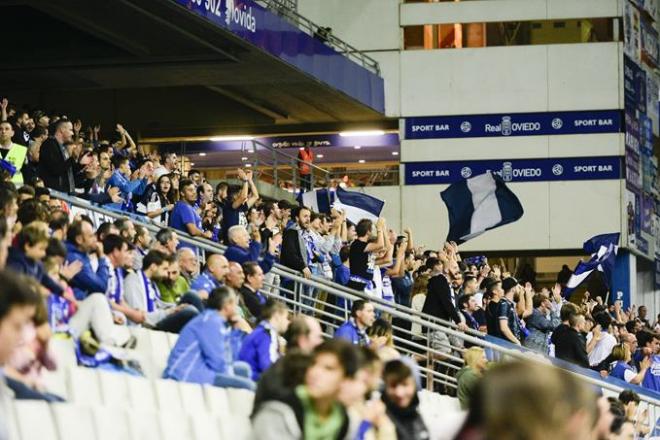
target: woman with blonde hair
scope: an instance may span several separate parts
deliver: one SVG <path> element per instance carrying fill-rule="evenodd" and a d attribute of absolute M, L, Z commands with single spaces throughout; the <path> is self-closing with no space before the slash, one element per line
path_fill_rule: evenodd
<path fill-rule="evenodd" d="M 610 376 L 623 380 L 629 383 L 637 385 L 641 384 L 648 369 L 650 367 L 651 361 L 649 357 L 645 357 L 640 363 L 640 371 L 638 372 L 630 364 L 632 357 L 629 346 L 625 343 L 621 343 L 614 347 L 610 356 L 610 358 L 613 362 L 610 370 Z"/>
<path fill-rule="evenodd" d="M 465 362 L 465 366 L 456 374 L 457 384 L 457 396 L 461 405 L 461 409 L 466 410 L 469 406 L 470 400 L 476 386 L 486 370 L 487 364 L 487 360 L 485 352 L 483 348 L 474 346 L 468 349 L 463 353 L 463 358 Z"/>

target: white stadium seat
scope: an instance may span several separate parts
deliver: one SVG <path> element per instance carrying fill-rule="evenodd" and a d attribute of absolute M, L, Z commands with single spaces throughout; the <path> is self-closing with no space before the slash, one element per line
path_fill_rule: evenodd
<path fill-rule="evenodd" d="M 235 416 L 230 417 L 224 416 L 226 417 L 218 417 L 219 425 L 224 439 L 235 440 L 246 440 L 250 438 L 251 430 L 251 422 L 249 417 Z"/>
<path fill-rule="evenodd" d="M 57 432 L 48 403 L 44 401 L 24 400 L 14 402 L 14 406 L 15 418 L 18 431 L 22 440 L 58 440 Z"/>
<path fill-rule="evenodd" d="M 91 369 L 82 367 L 75 367 L 67 370 L 68 397 L 72 403 L 94 405 L 98 405 L 102 402 L 100 389 L 98 381 L 98 373 L 95 369 Z"/>
<path fill-rule="evenodd" d="M 233 414 L 240 416 L 248 417 L 251 414 L 254 402 L 254 392 L 248 390 L 235 388 L 226 388 L 227 391 L 230 408 Z"/>
<path fill-rule="evenodd" d="M 228 438 L 222 435 L 222 433 L 216 419 L 207 412 L 202 412 L 190 415 L 192 421 L 193 439 L 198 440 L 220 439 L 229 440 L 235 440 L 232 438 Z"/>
<path fill-rule="evenodd" d="M 185 412 L 190 414 L 194 414 L 208 411 L 205 403 L 203 389 L 201 385 L 191 383 L 179 382 L 179 389 L 181 397 L 181 401 Z"/>
<path fill-rule="evenodd" d="M 190 417 L 187 414 L 176 411 L 161 411 L 159 413 L 159 421 L 162 434 L 162 440 L 183 440 L 192 438 L 192 430 Z M 207 439 L 210 440 L 212 436 Z"/>
<path fill-rule="evenodd" d="M 16 416 L 15 412 L 14 401 L 10 399 L 8 409 L 9 413 L 7 417 L 8 431 L 10 439 L 20 439 L 20 437 L 16 420 Z"/>
<path fill-rule="evenodd" d="M 127 411 L 119 407 L 94 406 L 93 411 L 93 418 L 96 429 L 96 440 L 115 440 L 124 439 L 129 440 L 133 438 L 137 440 L 143 440 L 136 437 L 132 437 Z"/>
<path fill-rule="evenodd" d="M 175 333 L 167 333 L 168 341 L 170 349 L 172 349 L 175 345 L 178 339 L 179 335 Z"/>
<path fill-rule="evenodd" d="M 131 430 L 133 440 L 160 440 L 162 437 L 158 415 L 155 411 L 142 411 L 132 410 L 127 413 Z"/>
<path fill-rule="evenodd" d="M 218 416 L 224 415 L 226 416 L 231 414 L 229 402 L 226 390 L 223 388 L 217 387 L 210 385 L 204 385 L 203 388 L 208 408 L 211 413 Z"/>
<path fill-rule="evenodd" d="M 53 414 L 57 431 L 61 440 L 88 440 L 96 437 L 95 430 L 95 426 L 92 415 L 91 407 L 64 403 L 51 404 L 51 409 Z"/>
<path fill-rule="evenodd" d="M 66 376 L 66 372 L 68 368 L 58 365 L 58 369 L 54 371 L 49 371 L 43 368 L 42 375 L 43 382 L 46 390 L 51 393 L 59 396 L 67 400 L 69 399 Z"/>
<path fill-rule="evenodd" d="M 179 389 L 179 383 L 175 381 L 167 379 L 158 379 L 153 382 L 158 408 L 162 411 L 171 411 L 179 414 L 183 412 L 182 398 Z"/>
<path fill-rule="evenodd" d="M 151 381 L 145 378 L 132 376 L 126 376 L 130 405 L 134 410 L 143 411 L 153 410 L 157 408 L 155 395 Z"/>
<path fill-rule="evenodd" d="M 57 362 L 58 368 L 68 368 L 77 366 L 77 359 L 75 351 L 75 344 L 73 339 L 56 336 L 49 340 L 49 348 L 52 352 Z"/>
<path fill-rule="evenodd" d="M 99 380 L 102 398 L 105 406 L 114 406 L 125 407 L 129 401 L 129 395 L 127 381 L 127 375 L 119 372 L 109 372 L 99 371 Z"/>
<path fill-rule="evenodd" d="M 156 331 L 150 331 L 151 347 L 151 354 L 154 366 L 154 378 L 163 376 L 161 375 L 166 366 L 170 350 L 168 335 L 166 332 Z"/>

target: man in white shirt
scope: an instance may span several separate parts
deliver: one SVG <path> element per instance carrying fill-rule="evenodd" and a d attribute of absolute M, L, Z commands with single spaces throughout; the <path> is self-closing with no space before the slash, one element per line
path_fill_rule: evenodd
<path fill-rule="evenodd" d="M 162 301 L 155 281 L 167 279 L 170 257 L 159 251 L 151 251 L 144 257 L 142 270 L 129 274 L 124 281 L 123 301 L 130 310 L 129 314 L 122 310 L 132 323 L 168 332 L 179 333 L 186 323 L 196 316 L 198 312 L 196 308 L 189 304 L 181 304 L 176 306 Z"/>
<path fill-rule="evenodd" d="M 596 323 L 592 332 L 592 337 L 587 346 L 587 350 L 589 359 L 589 363 L 592 367 L 597 366 L 606 358 L 610 355 L 617 342 L 616 338 L 610 333 L 612 324 L 612 319 L 607 312 L 600 312 L 593 317 Z"/>

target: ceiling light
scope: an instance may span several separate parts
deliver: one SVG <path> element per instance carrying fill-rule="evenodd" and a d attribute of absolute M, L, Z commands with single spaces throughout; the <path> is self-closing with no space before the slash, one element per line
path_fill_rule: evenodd
<path fill-rule="evenodd" d="M 355 148 L 353 149 L 361 149 L 361 146 L 357 145 L 353 147 Z"/>
<path fill-rule="evenodd" d="M 366 162 L 364 159 L 361 159 L 357 161 L 359 162 L 357 163 L 361 163 L 362 164 Z"/>
<path fill-rule="evenodd" d="M 371 136 L 380 136 L 385 134 L 386 133 L 382 130 L 367 130 L 363 131 L 348 131 L 340 132 L 339 135 L 343 137 L 348 137 Z"/>
<path fill-rule="evenodd" d="M 206 153 L 204 152 L 200 152 L 199 155 L 201 157 L 205 157 L 206 155 Z"/>
<path fill-rule="evenodd" d="M 244 167 L 252 167 L 252 164 L 248 163 L 244 165 L 246 166 Z"/>
<path fill-rule="evenodd" d="M 316 157 L 319 158 L 324 158 L 324 155 L 322 154 L 317 154 Z"/>
<path fill-rule="evenodd" d="M 191 167 L 195 165 L 195 163 L 191 162 L 190 165 Z"/>
<path fill-rule="evenodd" d="M 248 159 L 248 157 L 241 157 L 242 162 L 243 161 L 247 161 Z"/>
<path fill-rule="evenodd" d="M 393 152 L 392 153 L 393 156 L 398 156 L 399 154 L 400 153 L 395 151 Z"/>
<path fill-rule="evenodd" d="M 254 137 L 249 135 L 230 135 L 226 136 L 223 136 L 211 137 L 210 140 L 215 142 L 224 141 L 250 141 L 254 139 Z"/>

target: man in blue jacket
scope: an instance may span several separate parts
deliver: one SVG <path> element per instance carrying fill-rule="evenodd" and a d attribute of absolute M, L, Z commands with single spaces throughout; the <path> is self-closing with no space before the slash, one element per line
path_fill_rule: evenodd
<path fill-rule="evenodd" d="M 252 376 L 253 380 L 258 381 L 262 373 L 266 370 L 281 357 L 280 336 L 284 334 L 288 328 L 289 324 L 289 312 L 287 307 L 283 302 L 268 300 L 262 310 L 262 320 L 252 333 L 245 338 L 239 354 L 239 359 L 249 364 L 252 369 Z"/>
<path fill-rule="evenodd" d="M 228 239 L 230 244 L 225 252 L 225 256 L 228 260 L 243 264 L 249 261 L 257 262 L 261 268 L 264 274 L 268 273 L 271 269 L 275 261 L 278 248 L 282 242 L 282 238 L 280 234 L 274 235 L 269 242 L 269 249 L 260 261 L 260 257 L 262 246 L 260 242 L 260 233 L 258 228 L 254 228 L 255 235 L 251 241 L 247 230 L 244 226 L 236 225 L 230 228 L 228 232 Z"/>
<path fill-rule="evenodd" d="M 76 299 L 81 300 L 85 299 L 89 295 L 95 293 L 105 294 L 110 277 L 110 267 L 109 262 L 103 252 L 103 248 L 102 244 L 98 242 L 91 223 L 84 220 L 72 222 L 68 230 L 67 237 L 67 263 L 78 261 L 82 262 L 82 268 L 78 274 L 71 279 L 69 283 L 73 290 Z M 98 266 L 95 271 L 92 267 L 90 257 L 94 252 L 98 258 Z"/>
<path fill-rule="evenodd" d="M 355 300 L 351 310 L 351 318 L 338 328 L 335 332 L 334 337 L 347 340 L 355 345 L 369 346 L 370 342 L 369 338 L 366 333 L 366 330 L 373 325 L 375 318 L 375 310 L 373 304 L 364 300 Z"/>
<path fill-rule="evenodd" d="M 207 301 L 206 310 L 187 324 L 181 332 L 176 344 L 170 353 L 167 366 L 162 377 L 180 381 L 254 390 L 256 385 L 251 378 L 251 368 L 245 363 L 237 360 L 239 349 L 246 333 L 251 331 L 249 324 L 238 317 L 237 297 L 233 291 L 226 287 L 220 287 L 212 291 Z"/>

